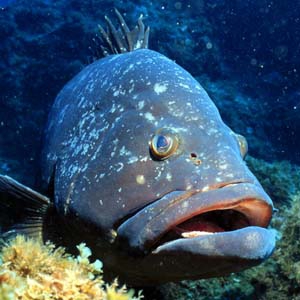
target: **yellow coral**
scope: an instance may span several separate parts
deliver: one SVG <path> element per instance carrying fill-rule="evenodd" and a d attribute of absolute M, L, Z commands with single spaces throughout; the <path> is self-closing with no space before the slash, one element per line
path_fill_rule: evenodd
<path fill-rule="evenodd" d="M 82 244 L 77 247 L 79 251 L 79 256 L 75 258 L 65 253 L 64 249 L 60 247 L 56 249 L 52 243 L 43 244 L 39 241 L 26 238 L 22 236 L 18 236 L 7 245 L 4 246 L 0 255 L 0 300 L 14 300 L 16 299 L 25 300 L 88 300 L 93 299 L 102 300 L 137 300 L 142 298 L 141 294 L 136 298 L 133 297 L 133 291 L 127 291 L 125 286 L 119 288 L 116 280 L 112 285 L 105 285 L 102 279 L 102 264 L 97 259 L 94 263 L 90 263 L 89 259 L 91 252 L 89 248 Z"/>

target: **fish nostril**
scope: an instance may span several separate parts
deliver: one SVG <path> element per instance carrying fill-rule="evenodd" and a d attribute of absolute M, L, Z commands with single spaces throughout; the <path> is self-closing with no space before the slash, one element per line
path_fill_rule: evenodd
<path fill-rule="evenodd" d="M 190 158 L 192 162 L 196 165 L 199 165 L 203 162 L 199 159 L 198 158 L 198 157 L 196 153 L 192 152 L 191 154 L 190 152 Z"/>

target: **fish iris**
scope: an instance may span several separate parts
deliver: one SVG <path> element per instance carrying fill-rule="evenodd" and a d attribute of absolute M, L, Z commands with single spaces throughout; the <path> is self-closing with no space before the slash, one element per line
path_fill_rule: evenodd
<path fill-rule="evenodd" d="M 156 145 L 157 149 L 159 152 L 163 152 L 167 149 L 171 142 L 170 143 L 170 138 L 169 138 L 165 136 L 159 135 L 157 138 Z"/>
<path fill-rule="evenodd" d="M 150 142 L 150 149 L 152 156 L 156 159 L 161 160 L 165 159 L 169 157 L 177 150 L 178 144 L 178 140 L 176 136 L 170 133 L 164 134 L 158 133 L 153 136 Z"/>

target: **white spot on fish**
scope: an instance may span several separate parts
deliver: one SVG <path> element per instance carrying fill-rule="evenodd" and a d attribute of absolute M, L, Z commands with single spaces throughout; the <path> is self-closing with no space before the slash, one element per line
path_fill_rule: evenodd
<path fill-rule="evenodd" d="M 182 203 L 182 207 L 184 210 L 188 208 L 189 204 L 188 201 L 186 201 Z"/>
<path fill-rule="evenodd" d="M 155 178 L 155 180 L 158 180 L 162 173 L 162 171 L 160 170 L 158 170 L 158 174 Z M 163 170 L 163 169 L 162 168 L 162 170 Z"/>
<path fill-rule="evenodd" d="M 157 95 L 158 95 L 167 91 L 168 85 L 166 84 L 155 83 L 154 86 L 154 90 Z"/>
<path fill-rule="evenodd" d="M 116 110 L 116 106 L 114 102 L 110 110 L 111 113 L 114 113 Z"/>
<path fill-rule="evenodd" d="M 115 170 L 118 172 L 119 172 L 123 169 L 124 165 L 124 164 L 120 162 L 116 165 L 120 166 Z"/>
<path fill-rule="evenodd" d="M 83 151 L 82 149 L 81 155 L 86 155 L 86 153 L 87 153 L 89 149 L 89 145 L 88 144 L 84 144 L 83 147 Z"/>
<path fill-rule="evenodd" d="M 145 114 L 145 118 L 150 121 L 154 121 L 155 119 L 155 117 L 151 114 L 153 113 L 147 112 Z"/>
<path fill-rule="evenodd" d="M 221 164 L 223 165 L 219 165 L 219 167 L 222 171 L 223 170 L 227 169 L 228 165 L 226 164 Z"/>
<path fill-rule="evenodd" d="M 140 158 L 141 163 L 142 162 L 146 162 L 148 160 L 148 156 L 143 156 L 145 157 Z"/>
<path fill-rule="evenodd" d="M 213 135 L 219 132 L 218 131 L 218 130 L 214 128 L 210 128 L 207 130 L 207 134 L 209 135 Z"/>
<path fill-rule="evenodd" d="M 172 176 L 171 173 L 167 173 L 166 178 L 169 182 L 170 181 L 172 180 Z"/>
<path fill-rule="evenodd" d="M 80 102 L 78 103 L 78 107 L 82 107 L 81 106 L 84 102 L 85 101 L 85 97 L 83 95 L 80 99 Z"/>
<path fill-rule="evenodd" d="M 204 186 L 201 191 L 204 192 L 208 191 L 209 190 L 209 186 Z"/>
<path fill-rule="evenodd" d="M 190 90 L 190 87 L 188 85 L 181 83 L 179 83 L 179 87 L 180 86 L 186 89 Z"/>
<path fill-rule="evenodd" d="M 138 161 L 138 157 L 134 156 L 133 156 L 129 158 L 128 163 L 129 164 L 130 164 L 134 163 Z"/>
<path fill-rule="evenodd" d="M 145 184 L 146 181 L 144 175 L 137 175 L 136 178 L 136 182 L 141 185 Z"/>
<path fill-rule="evenodd" d="M 143 101 L 139 101 L 138 104 L 138 108 L 139 110 L 143 109 L 145 102 Z"/>
<path fill-rule="evenodd" d="M 125 146 L 122 146 L 122 147 L 119 152 L 119 155 L 122 156 L 129 156 L 133 154 L 130 152 L 130 151 L 125 148 Z"/>
<path fill-rule="evenodd" d="M 186 190 L 191 190 L 192 189 L 192 185 L 190 184 L 188 184 L 186 188 Z"/>
<path fill-rule="evenodd" d="M 135 85 L 133 82 L 132 85 L 128 91 L 130 93 L 132 93 L 134 91 Z"/>
<path fill-rule="evenodd" d="M 70 167 L 68 169 L 68 173 L 71 178 L 75 173 L 77 173 L 79 171 L 77 166 L 75 165 L 70 165 Z"/>

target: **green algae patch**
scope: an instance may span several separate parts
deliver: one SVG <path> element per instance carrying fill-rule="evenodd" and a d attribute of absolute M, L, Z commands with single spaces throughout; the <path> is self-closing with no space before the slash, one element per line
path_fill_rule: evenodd
<path fill-rule="evenodd" d="M 275 205 L 287 204 L 292 201 L 296 193 L 300 191 L 300 167 L 292 164 L 287 161 L 278 161 L 270 163 L 263 160 L 254 158 L 248 155 L 246 161 L 251 170 L 255 175 L 266 191 L 272 199 Z"/>
<path fill-rule="evenodd" d="M 91 253 L 90 249 L 83 244 L 78 245 L 79 256 L 75 257 L 67 254 L 62 246 L 57 248 L 51 243 L 44 244 L 39 241 L 21 236 L 18 236 L 3 246 L 0 256 L 0 300 L 13 300 L 17 299 L 28 300 L 87 300 L 93 299 L 102 300 L 138 300 L 142 298 L 141 292 L 134 298 L 134 290 L 127 290 L 126 286 L 119 286 L 117 280 L 110 284 L 105 284 L 102 278 L 102 263 L 98 260 L 92 263 L 89 260 Z"/>

